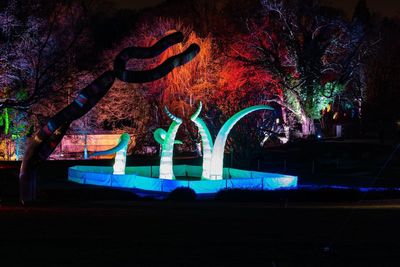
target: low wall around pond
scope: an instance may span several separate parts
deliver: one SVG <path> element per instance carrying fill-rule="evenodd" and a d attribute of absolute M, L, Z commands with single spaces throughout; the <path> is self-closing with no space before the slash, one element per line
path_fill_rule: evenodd
<path fill-rule="evenodd" d="M 176 165 L 174 168 L 174 174 L 179 178 L 175 180 L 158 179 L 159 171 L 159 166 L 147 166 L 127 167 L 125 175 L 113 175 L 112 167 L 104 166 L 78 166 L 70 167 L 68 173 L 68 180 L 77 183 L 120 188 L 135 189 L 160 192 L 170 192 L 179 187 L 188 187 L 194 190 L 198 194 L 207 194 L 216 193 L 221 190 L 231 188 L 262 190 L 292 189 L 297 187 L 298 177 L 289 175 L 242 170 L 230 168 L 224 168 L 223 180 L 193 180 L 193 177 L 200 177 L 202 168 L 200 166 L 182 165 Z M 186 176 L 191 178 L 184 181 Z"/>

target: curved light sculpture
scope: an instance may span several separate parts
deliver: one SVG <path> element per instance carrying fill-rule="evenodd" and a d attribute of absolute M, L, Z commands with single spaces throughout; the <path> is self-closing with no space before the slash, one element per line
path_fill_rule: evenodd
<path fill-rule="evenodd" d="M 202 109 L 202 103 L 200 102 L 199 106 L 196 112 L 191 116 L 191 120 L 195 123 L 199 130 L 202 140 L 203 156 L 203 160 L 202 179 L 213 180 L 219 180 L 223 179 L 223 162 L 224 150 L 228 134 L 235 124 L 242 118 L 252 112 L 259 110 L 273 110 L 273 108 L 269 106 L 265 105 L 259 105 L 250 107 L 243 110 L 239 112 L 234 115 L 223 125 L 218 134 L 214 145 L 209 130 L 205 123 L 199 116 Z"/>
<path fill-rule="evenodd" d="M 125 174 L 126 160 L 127 149 L 130 139 L 130 135 L 126 133 L 123 133 L 120 137 L 118 144 L 114 147 L 110 149 L 103 151 L 99 151 L 91 154 L 90 157 L 97 156 L 106 155 L 110 155 L 116 153 L 115 160 L 113 167 L 113 174 L 116 175 L 120 175 Z"/>
<path fill-rule="evenodd" d="M 220 130 L 216 138 L 212 152 L 211 158 L 210 165 L 206 166 L 209 168 L 209 173 L 210 173 L 209 177 L 204 177 L 205 179 L 218 180 L 223 179 L 223 164 L 224 150 L 228 134 L 235 124 L 241 119 L 245 116 L 255 111 L 262 110 L 273 110 L 273 108 L 269 106 L 265 105 L 256 105 L 258 106 L 253 106 L 240 111 L 234 115 L 227 121 L 225 123 Z M 203 171 L 203 174 L 207 173 Z"/>
<path fill-rule="evenodd" d="M 213 143 L 211 135 L 209 130 L 205 123 L 199 116 L 202 109 L 202 102 L 200 102 L 197 111 L 191 116 L 191 120 L 195 123 L 199 130 L 202 140 L 203 159 L 202 168 L 202 179 L 209 179 L 210 175 L 211 156 L 212 156 Z"/>
<path fill-rule="evenodd" d="M 161 128 L 157 129 L 154 133 L 154 137 L 156 141 L 161 145 L 162 149 L 161 153 L 160 166 L 160 172 L 159 179 L 167 179 L 171 180 L 176 178 L 173 173 L 173 163 L 172 161 L 174 144 L 182 144 L 182 142 L 178 140 L 175 140 L 176 134 L 179 128 L 182 123 L 182 119 L 177 117 L 170 112 L 165 106 L 165 111 L 168 116 L 172 121 L 172 122 L 167 132 Z"/>

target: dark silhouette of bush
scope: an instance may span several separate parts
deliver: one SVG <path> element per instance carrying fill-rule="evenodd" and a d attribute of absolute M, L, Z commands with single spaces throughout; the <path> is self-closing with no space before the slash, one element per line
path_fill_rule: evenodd
<path fill-rule="evenodd" d="M 71 188 L 66 188 L 54 189 L 52 188 L 39 190 L 38 195 L 38 199 L 45 202 L 84 201 L 134 201 L 140 199 L 138 195 L 131 191 L 127 190 L 121 190 L 117 188 L 108 188 L 92 186 L 83 186 L 79 185 Z"/>
<path fill-rule="evenodd" d="M 184 187 L 179 187 L 181 188 L 177 188 L 170 193 L 167 198 L 167 200 L 178 201 L 194 201 L 196 198 L 196 194 L 194 190 L 190 188 Z"/>
<path fill-rule="evenodd" d="M 316 202 L 314 203 L 323 202 L 357 202 L 363 200 L 400 199 L 400 191 L 394 190 L 385 190 L 383 191 L 379 190 L 364 192 L 357 189 L 348 188 L 320 188 L 318 189 L 306 189 L 284 190 L 267 191 L 257 190 L 233 189 L 222 190 L 217 193 L 215 197 L 216 201 L 249 202 Z"/>
<path fill-rule="evenodd" d="M 0 202 L 5 202 L 3 201 L 12 202 L 17 202 L 18 200 L 19 189 L 18 186 L 18 169 L 14 168 L 9 168 L 11 169 L 4 169 L 0 171 Z"/>

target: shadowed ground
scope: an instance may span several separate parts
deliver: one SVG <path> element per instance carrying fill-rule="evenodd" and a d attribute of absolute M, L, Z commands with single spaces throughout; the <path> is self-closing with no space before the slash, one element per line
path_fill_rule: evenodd
<path fill-rule="evenodd" d="M 3 205 L 0 209 L 0 251 L 2 266 L 18 265 L 23 266 L 41 266 L 45 263 L 54 266 L 95 266 L 99 265 L 118 266 L 210 266 L 392 266 L 398 266 L 398 256 L 400 252 L 398 224 L 400 220 L 400 201 L 378 201 L 359 204 L 349 203 L 296 203 L 281 202 L 269 203 L 242 203 L 215 201 L 182 202 L 139 200 L 132 201 L 121 195 L 118 200 L 96 200 L 96 194 L 92 194 L 87 200 L 40 203 L 33 207 L 24 208 L 11 205 Z M 98 191 L 98 197 L 104 199 L 104 192 Z"/>
<path fill-rule="evenodd" d="M 162 201 L 140 198 L 131 192 L 80 186 L 65 182 L 66 167 L 74 162 L 48 162 L 41 171 L 42 175 L 39 185 L 39 196 L 40 202 L 31 207 L 20 207 L 15 204 L 16 181 L 6 178 L 16 176 L 15 169 L 6 166 L 1 170 L 0 207 L 0 266 L 274 266 L 399 266 L 400 244 L 400 192 L 395 191 L 360 194 L 353 190 L 328 190 L 322 191 L 302 190 L 290 193 L 280 192 L 267 193 L 241 191 L 220 194 L 216 200 L 201 200 L 185 202 Z M 280 152 L 271 151 L 269 155 L 283 154 L 289 161 L 288 170 L 304 173 L 302 180 L 307 184 L 326 182 L 343 184 L 388 185 L 399 186 L 397 165 L 398 155 L 390 164 L 383 180 L 373 181 L 374 174 L 391 149 L 372 151 L 373 147 L 362 146 L 357 152 L 352 144 L 352 149 L 337 149 L 340 160 L 339 169 L 333 162 L 331 168 L 324 160 L 336 159 L 335 150 L 329 155 L 319 154 L 316 176 L 307 175 L 307 169 L 311 162 L 290 161 L 290 158 L 304 159 L 296 156 L 302 149 Z M 370 171 L 367 177 L 345 175 L 341 173 L 355 161 L 351 153 L 359 153 L 362 148 L 367 156 L 359 159 L 360 169 Z M 99 165 L 112 164 L 106 161 L 97 161 Z M 145 161 L 153 164 L 154 159 Z M 325 178 L 325 174 L 330 174 L 329 179 Z"/>

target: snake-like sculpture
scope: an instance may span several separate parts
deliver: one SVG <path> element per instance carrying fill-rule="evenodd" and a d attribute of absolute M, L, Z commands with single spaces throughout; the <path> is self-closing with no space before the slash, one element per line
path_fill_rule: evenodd
<path fill-rule="evenodd" d="M 19 180 L 20 182 L 20 200 L 22 204 L 32 201 L 36 199 L 36 190 L 37 170 L 40 164 L 47 159 L 61 141 L 73 121 L 80 118 L 93 108 L 104 96 L 112 86 L 116 78 L 122 81 L 130 83 L 142 83 L 154 81 L 163 77 L 177 67 L 185 64 L 192 60 L 200 51 L 200 47 L 196 44 L 192 44 L 183 52 L 167 59 L 158 66 L 152 69 L 140 71 L 126 70 L 126 64 L 132 58 L 136 58 L 140 59 L 153 58 L 159 55 L 169 47 L 183 41 L 184 37 L 181 32 L 175 32 L 166 36 L 161 39 L 151 47 L 129 47 L 122 50 L 116 57 L 114 61 L 114 69 L 106 71 L 90 84 L 81 90 L 73 102 L 49 119 L 46 125 L 39 130 L 28 142 L 27 147 L 20 170 Z"/>

